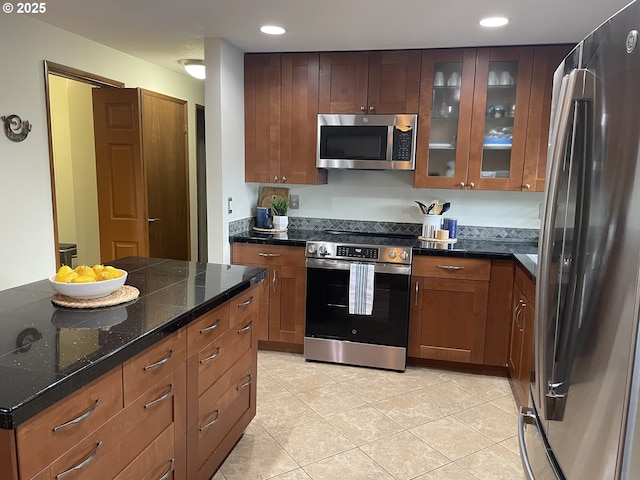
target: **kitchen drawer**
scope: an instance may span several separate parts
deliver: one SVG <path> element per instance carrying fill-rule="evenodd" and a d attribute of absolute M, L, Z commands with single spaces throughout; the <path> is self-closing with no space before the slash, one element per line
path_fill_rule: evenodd
<path fill-rule="evenodd" d="M 305 266 L 305 247 L 296 247 L 277 245 L 263 245 L 239 243 L 233 243 L 232 248 L 232 260 L 234 264 L 251 265 L 273 265 L 296 266 Z"/>
<path fill-rule="evenodd" d="M 198 470 L 202 467 L 234 425 L 250 408 L 251 390 L 251 369 L 246 369 L 241 375 L 206 412 L 201 415 L 197 428 L 190 429 L 188 442 L 189 446 L 188 455 L 195 455 L 195 459 L 188 461 L 193 465 L 197 465 Z M 212 472 L 208 472 L 206 478 L 210 478 Z"/>
<path fill-rule="evenodd" d="M 173 428 L 167 428 L 120 473 L 116 476 L 114 480 L 139 480 L 150 479 L 157 480 L 162 478 L 166 480 L 170 479 L 175 466 L 174 443 L 175 443 L 174 432 Z"/>
<path fill-rule="evenodd" d="M 63 476 L 65 480 L 104 479 L 113 479 L 151 444 L 169 428 L 173 439 L 176 434 L 176 401 L 185 396 L 184 383 L 177 377 L 181 374 L 174 372 L 164 378 L 104 425 L 51 464 L 50 470 L 52 479 L 64 472 L 71 471 L 68 475 Z M 84 467 L 73 470 L 80 465 Z"/>
<path fill-rule="evenodd" d="M 183 328 L 131 359 L 123 363 L 124 406 L 129 405 L 148 389 L 186 360 L 186 336 L 185 329 Z"/>
<path fill-rule="evenodd" d="M 63 401 L 57 403 L 18 427 L 17 432 L 17 448 L 21 478 L 30 478 L 43 468 L 98 428 L 123 409 L 122 378 L 122 369 L 118 367 L 68 397 Z"/>
<path fill-rule="evenodd" d="M 229 329 L 229 303 L 227 302 L 222 305 L 200 317 L 199 319 L 191 323 L 187 327 L 187 357 L 191 357 L 211 342 L 222 336 Z"/>
<path fill-rule="evenodd" d="M 229 301 L 229 325 L 231 329 L 239 327 L 241 328 L 249 326 L 248 324 L 257 320 L 257 314 L 259 303 L 259 285 L 255 285 L 255 286 L 238 295 Z"/>
<path fill-rule="evenodd" d="M 536 286 L 532 279 L 518 266 L 515 270 L 515 275 L 514 280 L 515 284 L 520 290 L 529 302 L 535 302 L 535 292 Z"/>
<path fill-rule="evenodd" d="M 445 256 L 415 256 L 413 261 L 412 270 L 412 275 L 416 276 L 436 278 L 457 279 L 486 281 L 490 280 L 491 260 L 462 258 Z"/>

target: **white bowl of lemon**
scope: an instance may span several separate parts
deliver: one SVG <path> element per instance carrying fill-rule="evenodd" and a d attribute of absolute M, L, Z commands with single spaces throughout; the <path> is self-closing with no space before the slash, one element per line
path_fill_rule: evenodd
<path fill-rule="evenodd" d="M 91 266 L 82 265 L 73 269 L 68 266 L 62 266 L 56 274 L 52 275 L 49 279 L 52 288 L 58 293 L 65 296 L 77 299 L 93 299 L 108 296 L 123 285 L 127 278 L 127 271 L 110 266 L 98 265 Z"/>

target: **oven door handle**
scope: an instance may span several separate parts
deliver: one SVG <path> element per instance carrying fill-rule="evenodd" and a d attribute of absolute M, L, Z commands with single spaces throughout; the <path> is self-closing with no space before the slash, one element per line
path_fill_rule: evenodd
<path fill-rule="evenodd" d="M 340 260 L 326 259 L 320 259 L 306 258 L 306 268 L 313 268 L 333 270 L 349 270 L 351 264 L 358 264 L 362 263 L 369 264 L 369 262 L 357 262 Z M 375 263 L 375 273 L 406 275 L 411 275 L 411 265 L 403 265 L 380 263 Z"/>

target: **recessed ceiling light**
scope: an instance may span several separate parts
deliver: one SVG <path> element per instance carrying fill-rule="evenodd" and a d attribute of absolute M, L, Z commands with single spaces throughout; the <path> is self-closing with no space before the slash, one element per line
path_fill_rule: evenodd
<path fill-rule="evenodd" d="M 479 22 L 481 26 L 488 27 L 498 27 L 506 25 L 509 21 L 506 17 L 489 17 L 483 19 Z"/>
<path fill-rule="evenodd" d="M 272 25 L 265 25 L 260 28 L 260 31 L 266 34 L 275 35 L 280 35 L 285 33 L 286 31 L 283 27 Z"/>
<path fill-rule="evenodd" d="M 179 61 L 179 62 L 192 77 L 199 79 L 205 79 L 205 66 L 203 60 L 187 59 L 183 59 Z"/>

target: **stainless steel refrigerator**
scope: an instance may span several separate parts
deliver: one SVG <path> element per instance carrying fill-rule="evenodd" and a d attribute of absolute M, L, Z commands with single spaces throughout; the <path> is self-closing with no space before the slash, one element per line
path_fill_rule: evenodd
<path fill-rule="evenodd" d="M 638 332 L 640 288 L 640 47 L 637 43 L 640 26 L 640 3 L 634 1 L 599 27 L 572 51 L 555 72 L 547 181 L 538 260 L 534 345 L 530 406 L 520 414 L 520 449 L 524 468 L 529 478 L 583 480 L 640 479 L 640 426 L 638 422 L 638 404 L 640 385 L 640 338 Z"/>

